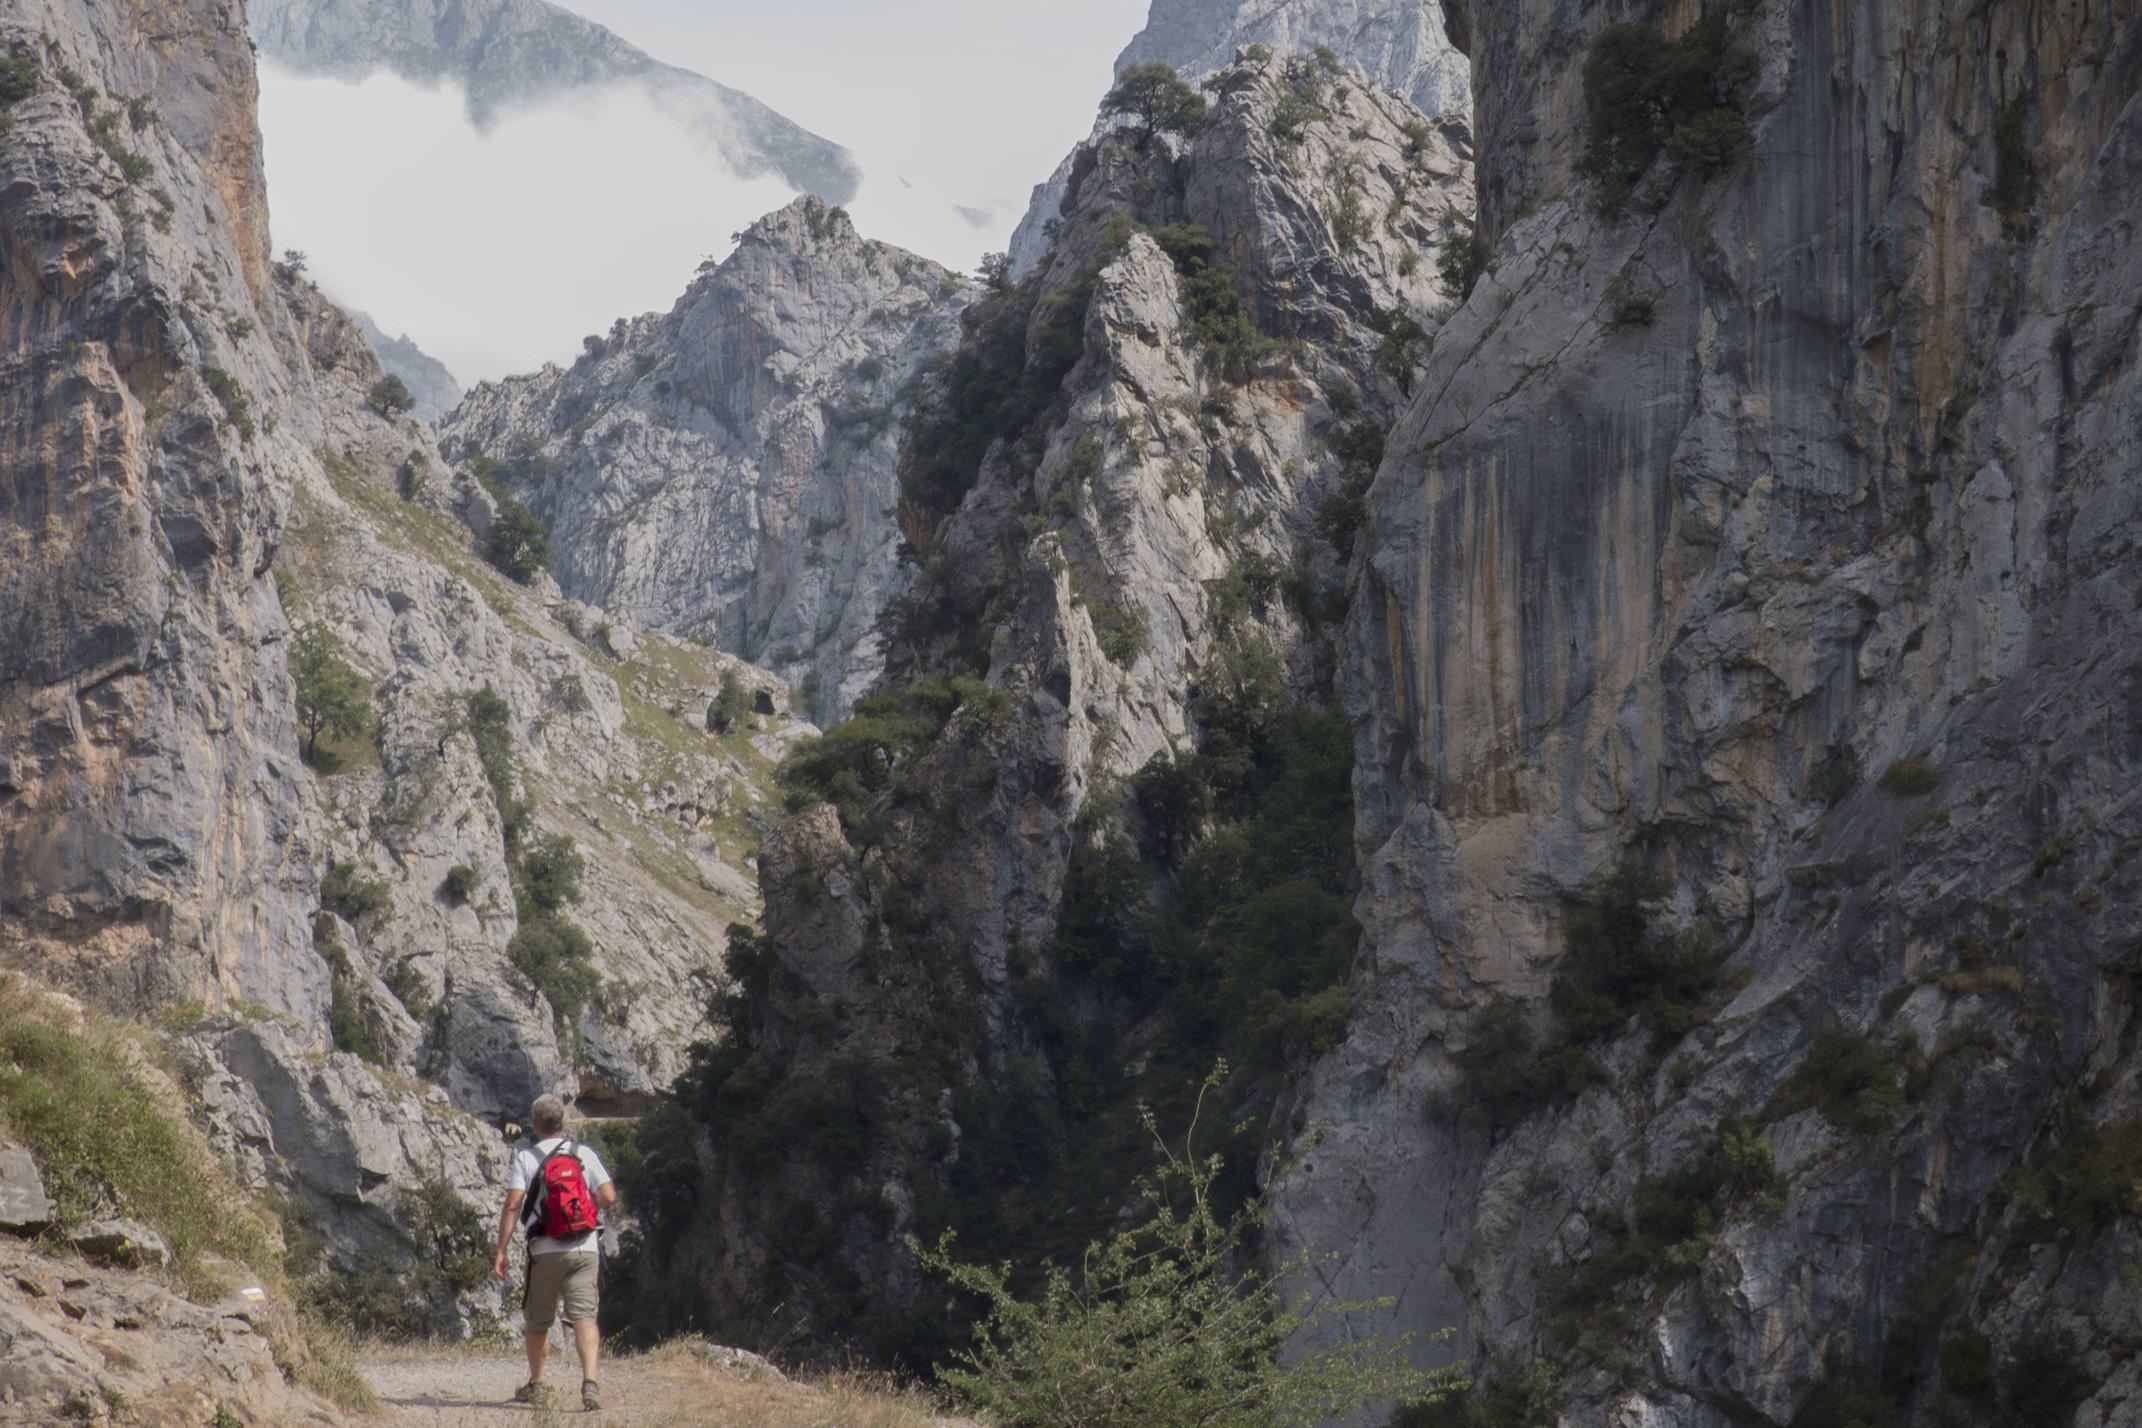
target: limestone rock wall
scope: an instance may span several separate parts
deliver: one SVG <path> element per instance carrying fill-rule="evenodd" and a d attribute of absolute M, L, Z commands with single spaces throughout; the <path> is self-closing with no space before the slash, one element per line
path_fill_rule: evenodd
<path fill-rule="evenodd" d="M 1692 1425 L 1791 1418 L 1811 1385 L 1862 1369 L 1915 1421 L 1936 1421 L 1940 1342 L 1983 1331 L 2006 1366 L 2038 1335 L 2064 1335 L 2102 1423 L 2133 1422 L 2132 1314 L 2111 1284 L 2137 1233 L 2127 1217 L 2052 1239 L 2009 1191 L 2060 1154 L 2115 1142 L 2139 1113 L 2126 956 L 2139 930 L 2135 762 L 2137 250 L 2130 220 L 2142 142 L 2142 28 L 2131 5 L 1754 7 L 1732 12 L 1733 40 L 1755 57 L 1747 161 L 1712 181 L 1660 157 L 1625 216 L 1602 219 L 1575 167 L 1583 132 L 1582 64 L 1599 12 L 1545 0 L 1471 15 L 1481 207 L 1494 261 L 1467 303 L 1448 319 L 1370 496 L 1365 580 L 1352 605 L 1341 678 L 1357 728 L 1365 938 L 1352 1032 L 1306 1084 L 1302 1113 L 1330 1134 L 1274 1192 L 1286 1248 L 1337 1255 L 1323 1282 L 1346 1299 L 1396 1295 L 1388 1324 L 1426 1334 L 1453 1325 L 1476 1364 L 1552 1357 L 1571 1422 Z M 1466 1094 L 1452 1061 L 1490 995 L 1541 1005 L 1562 950 L 1562 898 L 1632 857 L 1666 874 L 1660 928 L 1707 924 L 1727 952 L 1727 1000 L 1697 1029 L 1651 1056 L 1633 1032 L 1606 1059 L 1612 1080 L 1495 1138 L 1454 1114 Z M 1735 1111 L 1761 1126 L 1785 1180 L 1783 1207 L 1732 1207 L 1686 1277 L 1631 1276 L 1627 1336 L 1572 1355 L 1548 1334 L 1555 1271 L 1609 1251 L 1638 1179 L 1691 1165 Z M 1821 1029 L 1838 1024 L 1931 1068 L 1884 1130 L 1842 1128 L 1815 1110 L 1762 1115 Z M 1876 779 L 1903 757 L 1939 771 L 1933 791 Z M 1682 34 L 1694 7 L 1647 6 L 1626 17 Z"/>
<path fill-rule="evenodd" d="M 501 460 L 517 492 L 550 524 L 558 553 L 555 573 L 566 592 L 641 625 L 698 636 L 786 677 L 802 690 L 805 711 L 824 722 L 845 711 L 881 667 L 876 617 L 907 580 L 898 557 L 896 450 L 910 395 L 924 367 L 951 347 L 971 292 L 938 265 L 858 235 L 844 212 L 807 197 L 753 224 L 728 260 L 704 272 L 669 313 L 621 321 L 572 366 L 478 386 L 440 428 L 449 453 Z"/>

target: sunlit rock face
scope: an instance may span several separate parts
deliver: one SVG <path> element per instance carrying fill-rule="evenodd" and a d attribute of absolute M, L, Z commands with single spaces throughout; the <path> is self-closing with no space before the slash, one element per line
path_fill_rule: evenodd
<path fill-rule="evenodd" d="M 860 236 L 844 211 L 804 198 L 750 226 L 731 257 L 706 269 L 669 312 L 621 322 L 572 365 L 478 386 L 440 428 L 451 453 L 497 458 L 522 498 L 550 524 L 563 589 L 637 623 L 699 637 L 788 677 L 814 718 L 829 720 L 847 709 L 883 666 L 876 618 L 910 578 L 899 558 L 897 455 L 902 426 L 921 370 L 953 345 L 972 294 L 965 282 L 930 261 Z"/>

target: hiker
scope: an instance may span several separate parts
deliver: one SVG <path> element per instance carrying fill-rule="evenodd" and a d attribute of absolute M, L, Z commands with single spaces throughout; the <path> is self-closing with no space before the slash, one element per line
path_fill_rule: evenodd
<path fill-rule="evenodd" d="M 528 1256 L 523 1312 L 529 1379 L 515 1395 L 516 1401 L 542 1405 L 550 1399 L 543 1377 L 551 1327 L 563 1302 L 563 1317 L 572 1327 L 582 1374 L 582 1406 L 590 1412 L 601 1408 L 597 1374 L 598 1353 L 599 1211 L 615 1204 L 618 1190 L 596 1151 L 564 1136 L 565 1109 L 559 1097 L 544 1094 L 530 1108 L 536 1145 L 515 1151 L 498 1232 L 494 1272 L 503 1281 L 508 1275 L 508 1250 L 516 1223 L 526 1231 Z"/>

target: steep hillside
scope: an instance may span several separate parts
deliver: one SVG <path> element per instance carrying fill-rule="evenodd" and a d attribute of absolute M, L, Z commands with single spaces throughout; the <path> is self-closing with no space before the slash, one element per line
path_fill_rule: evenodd
<path fill-rule="evenodd" d="M 927 260 L 860 237 L 843 211 L 807 197 L 751 225 L 730 258 L 707 268 L 668 313 L 621 321 L 570 367 L 479 385 L 440 428 L 448 452 L 499 462 L 501 478 L 551 526 L 562 588 L 636 623 L 703 638 L 790 679 L 814 717 L 843 714 L 882 666 L 875 620 L 907 581 L 898 559 L 896 454 L 912 391 L 924 368 L 951 347 L 970 294 L 960 279 Z"/>
<path fill-rule="evenodd" d="M 1283 1073 L 1344 1024 L 1351 868 L 1347 733 L 1323 697 L 1361 489 L 1446 299 L 1436 276 L 1445 216 L 1470 206 L 1470 171 L 1431 121 L 1333 67 L 1268 57 L 1225 72 L 1211 119 L 1184 138 L 1118 136 L 1086 152 L 1050 262 L 1024 283 L 996 285 L 970 309 L 960 349 L 930 378 L 901 454 L 901 525 L 920 572 L 887 617 L 887 678 L 850 720 L 794 754 L 781 772 L 799 816 L 768 841 L 761 867 L 766 933 L 733 954 L 726 1042 L 680 1083 L 682 1106 L 713 1144 L 712 1177 L 656 1213 L 656 1233 L 675 1248 L 648 1299 L 673 1322 L 713 1312 L 721 1332 L 787 1333 L 810 1345 L 857 1341 L 925 1363 L 951 1329 L 898 1238 L 958 1226 L 977 1257 L 1070 1251 L 1112 1220 L 1143 1153 L 1134 1107 L 1143 1098 L 1179 1112 L 1182 1092 L 1224 1052 L 1243 1064 L 1229 1109 L 1266 1116 Z M 1259 1149 L 1253 1136 L 1236 1147 L 1246 1177 Z"/>
<path fill-rule="evenodd" d="M 165 1028 L 213 1139 L 255 1189 L 274 1190 L 327 1245 L 326 1276 L 360 1270 L 375 1249 L 406 1271 L 425 1258 L 403 1198 L 434 1184 L 466 1214 L 491 1201 L 505 1125 L 542 1089 L 576 1093 L 584 1108 L 628 1113 L 673 1077 L 704 1027 L 698 998 L 673 992 L 719 970 L 727 923 L 754 915 L 751 871 L 770 768 L 794 733 L 780 681 L 706 649 L 651 635 L 561 597 L 540 570 L 527 516 L 444 463 L 423 427 L 379 410 L 380 366 L 358 329 L 289 264 L 269 261 L 247 41 L 224 6 L 176 4 L 120 14 L 85 0 L 45 0 L 0 19 L 6 79 L 0 143 L 0 544 L 0 583 L 0 949 L 5 961 Z M 362 706 L 349 718 L 303 723 L 335 690 Z M 454 1316 L 451 1294 L 420 1300 Z"/>
<path fill-rule="evenodd" d="M 471 117 L 480 125 L 518 107 L 529 107 L 589 87 L 633 84 L 693 128 L 719 163 L 742 178 L 776 173 L 798 192 L 818 194 L 837 204 L 854 196 L 860 172 L 845 149 L 798 126 L 749 95 L 686 70 L 659 62 L 602 26 L 544 0 L 459 0 L 449 8 L 406 0 L 259 0 L 248 6 L 251 31 L 266 57 L 301 72 L 355 79 L 382 69 L 422 83 L 449 79 L 465 87 Z"/>
<path fill-rule="evenodd" d="M 1960 1422 L 1994 1411 L 2041 1423 L 2137 1421 L 2134 1296 L 2142 1099 L 2132 1038 L 2138 898 L 2136 444 L 2142 28 L 2132 5 L 1957 7 L 1635 7 L 1638 29 L 1605 27 L 1596 8 L 1542 1 L 1472 8 L 1481 199 L 1493 264 L 1444 327 L 1367 502 L 1366 580 L 1350 611 L 1340 680 L 1355 724 L 1365 933 L 1350 1033 L 1309 1078 L 1302 1111 L 1329 1134 L 1275 1193 L 1289 1244 L 1340 1256 L 1324 1282 L 1346 1296 L 1398 1295 L 1391 1322 L 1421 1331 L 1461 1324 L 1473 1360 L 1567 1410 L 1575 1423 Z"/>

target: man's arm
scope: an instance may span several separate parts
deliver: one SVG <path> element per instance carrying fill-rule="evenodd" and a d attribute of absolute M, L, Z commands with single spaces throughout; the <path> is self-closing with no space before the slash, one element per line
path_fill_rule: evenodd
<path fill-rule="evenodd" d="M 605 1181 L 595 1192 L 599 1208 L 608 1209 L 614 1205 L 619 1197 L 614 1180 Z"/>
<path fill-rule="evenodd" d="M 494 1274 L 502 1281 L 508 1276 L 508 1251 L 519 1212 L 525 1197 L 525 1191 L 511 1189 L 508 1193 L 500 1218 L 494 1267 Z"/>

